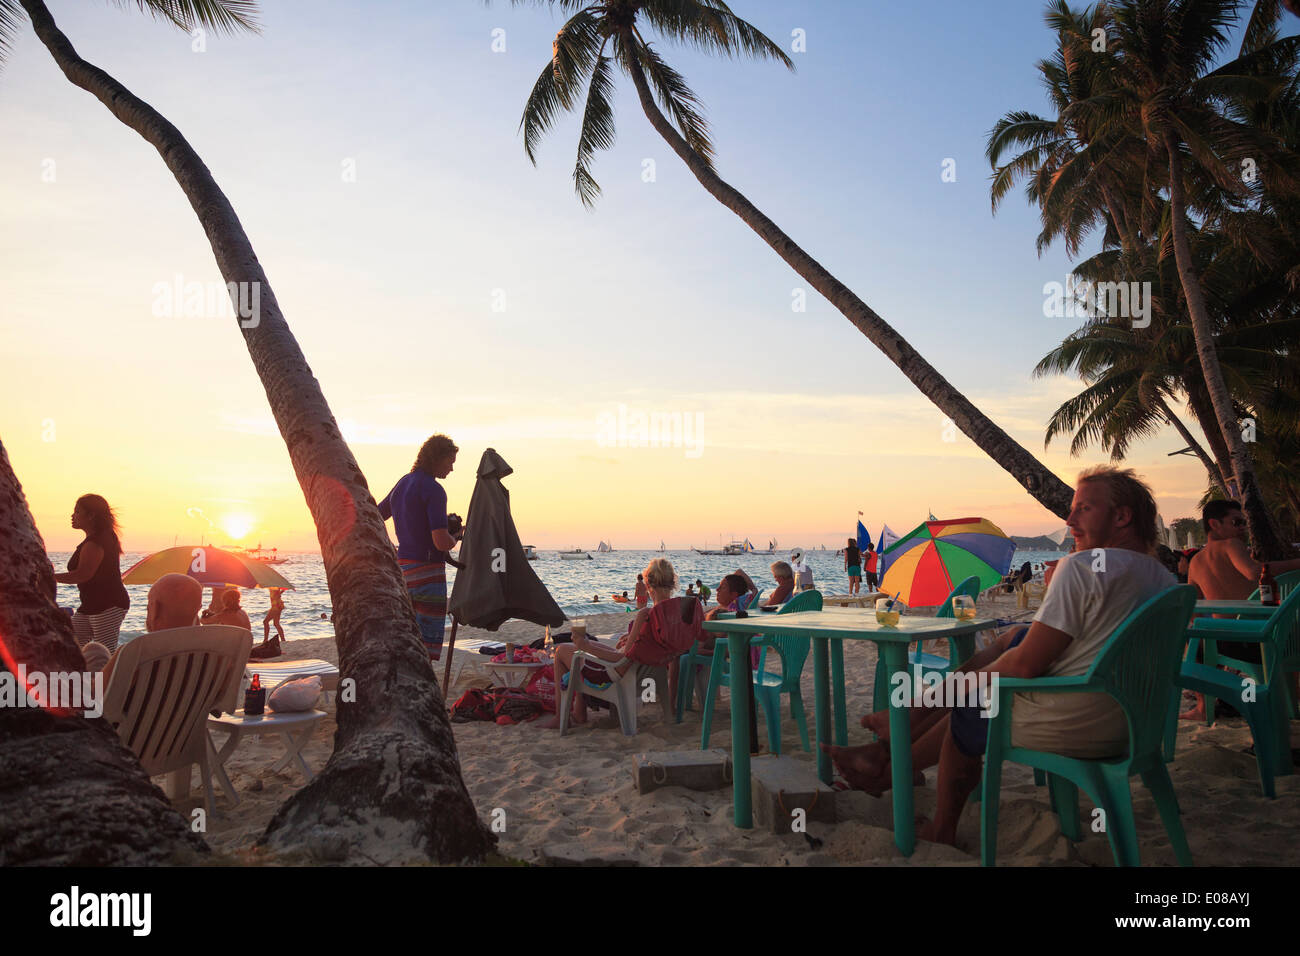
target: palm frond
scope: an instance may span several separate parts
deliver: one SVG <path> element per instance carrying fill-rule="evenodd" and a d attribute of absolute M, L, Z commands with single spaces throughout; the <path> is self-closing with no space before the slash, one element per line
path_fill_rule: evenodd
<path fill-rule="evenodd" d="M 595 151 L 612 148 L 615 140 L 615 129 L 611 96 L 613 89 L 612 60 L 600 54 L 593 68 L 578 146 L 577 159 L 573 176 L 575 189 L 584 205 L 592 209 L 601 189 L 589 170 Z"/>
<path fill-rule="evenodd" d="M 638 15 L 660 35 L 673 42 L 694 46 L 706 52 L 718 52 L 730 57 L 742 54 L 757 59 L 773 59 L 794 70 L 793 62 L 780 46 L 751 24 L 735 15 L 722 0 L 655 0 L 638 9 Z"/>
<path fill-rule="evenodd" d="M 634 53 L 639 64 L 646 74 L 661 106 L 691 148 L 711 167 L 713 163 L 714 150 L 708 131 L 707 123 L 702 114 L 700 101 L 681 75 L 657 55 L 652 46 L 637 38 L 634 42 Z"/>
<path fill-rule="evenodd" d="M 243 31 L 257 33 L 261 31 L 257 21 L 258 7 L 256 0 L 113 0 L 118 7 L 135 6 L 140 12 L 148 12 L 156 18 L 165 20 L 186 31 L 200 26 L 220 33 L 234 34 Z"/>
<path fill-rule="evenodd" d="M 0 68 L 2 68 L 7 59 L 15 37 L 26 21 L 25 13 L 16 0 L 0 0 Z"/>

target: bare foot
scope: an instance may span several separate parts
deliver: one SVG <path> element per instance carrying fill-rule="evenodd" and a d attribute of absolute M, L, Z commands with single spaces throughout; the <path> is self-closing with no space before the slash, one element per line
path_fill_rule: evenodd
<path fill-rule="evenodd" d="M 879 711 L 864 715 L 860 721 L 862 727 L 874 732 L 881 741 L 889 741 L 889 711 Z"/>
<path fill-rule="evenodd" d="M 1206 712 L 1203 704 L 1197 707 L 1179 714 L 1177 719 L 1201 722 L 1206 721 Z"/>

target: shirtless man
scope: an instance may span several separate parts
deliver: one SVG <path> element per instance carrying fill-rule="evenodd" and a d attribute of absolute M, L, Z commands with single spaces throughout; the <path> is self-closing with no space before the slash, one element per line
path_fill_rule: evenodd
<path fill-rule="evenodd" d="M 1263 565 L 1251 556 L 1246 545 L 1246 523 L 1240 504 L 1234 501 L 1221 499 L 1209 502 L 1203 510 L 1202 523 L 1207 536 L 1207 545 L 1190 560 L 1188 567 L 1188 582 L 1196 587 L 1202 598 L 1216 600 L 1246 600 L 1257 587 Z M 1260 661 L 1259 644 L 1218 642 L 1220 650 L 1229 656 L 1242 660 Z M 1181 719 L 1204 720 L 1206 715 L 1204 697 L 1198 694 L 1196 707 L 1179 715 Z M 1300 568 L 1300 559 L 1269 562 L 1270 570 L 1275 575 Z"/>

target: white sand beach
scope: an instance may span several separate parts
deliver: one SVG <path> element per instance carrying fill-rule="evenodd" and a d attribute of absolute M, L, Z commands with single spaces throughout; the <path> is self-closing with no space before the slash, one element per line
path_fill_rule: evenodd
<path fill-rule="evenodd" d="M 589 724 L 572 729 L 565 737 L 531 723 L 509 727 L 486 722 L 453 725 L 465 782 L 482 819 L 504 809 L 506 825 L 498 846 L 501 855 L 530 862 L 642 865 L 978 865 L 979 806 L 965 808 L 956 849 L 922 842 L 908 861 L 893 846 L 891 801 L 856 792 L 836 794 L 837 823 L 809 822 L 807 836 L 736 829 L 731 822 L 731 788 L 702 792 L 667 786 L 642 796 L 633 786 L 632 756 L 645 751 L 698 750 L 701 725 L 699 711 L 688 712 L 682 724 L 665 723 L 658 705 L 642 705 L 638 736 L 626 739 L 618 729 Z M 1194 861 L 1199 865 L 1286 865 L 1300 861 L 1300 776 L 1278 777 L 1276 801 L 1261 796 L 1253 757 L 1243 752 L 1252 742 L 1244 721 L 1232 718 L 1212 727 L 1180 725 L 1177 760 L 1170 767 Z M 1074 845 L 1060 835 L 1044 789 L 1035 787 L 1026 767 L 1005 765 L 1000 819 L 999 862 L 1006 865 L 1114 865 L 1105 835 L 1089 832 Z M 242 801 L 234 808 L 220 792 L 206 838 L 219 856 L 243 860 L 276 809 L 303 780 L 295 768 L 272 774 L 270 768 L 284 751 L 278 738 L 245 738 L 226 766 Z M 856 720 L 869 707 L 875 664 L 874 648 L 864 644 L 847 647 L 845 658 L 851 744 L 868 741 Z M 1174 857 L 1149 795 L 1136 779 L 1133 788 L 1143 865 L 1175 865 Z M 288 642 L 286 658 L 337 659 L 333 639 Z M 332 749 L 333 716 L 323 721 L 305 756 L 314 770 L 323 767 Z M 782 752 L 814 766 L 813 756 L 801 750 L 796 725 L 785 710 L 782 722 Z M 724 693 L 715 714 L 711 746 L 730 750 L 729 707 Z M 610 633 L 627 627 L 625 614 L 588 618 L 591 633 Z M 917 812 L 928 813 L 934 806 L 934 770 L 915 794 Z M 497 634 L 529 641 L 543 632 L 533 625 L 512 621 Z M 1015 615 L 1014 599 L 980 603 L 989 615 Z M 467 668 L 449 696 L 488 681 Z M 806 665 L 802 684 L 812 732 L 812 676 Z M 176 803 L 186 812 L 201 804 L 197 783 L 190 800 Z M 464 628 L 464 638 L 490 636 Z M 760 740 L 767 740 L 760 715 Z M 1090 806 L 1081 795 L 1086 820 Z"/>

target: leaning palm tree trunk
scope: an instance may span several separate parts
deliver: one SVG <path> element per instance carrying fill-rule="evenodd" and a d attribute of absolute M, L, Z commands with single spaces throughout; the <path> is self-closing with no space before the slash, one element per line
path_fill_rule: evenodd
<path fill-rule="evenodd" d="M 41 0 L 21 0 L 39 37 L 70 81 L 94 95 L 120 120 L 157 149 L 191 203 L 207 235 L 224 281 L 259 289 L 261 314 L 242 332 L 316 526 L 335 612 L 343 692 L 338 696 L 336 747 L 324 771 L 280 808 L 262 839 L 272 847 L 307 846 L 335 856 L 378 862 L 421 857 L 444 861 L 482 858 L 494 839 L 477 817 L 461 776 L 452 733 L 392 548 L 368 487 L 284 318 L 250 242 L 231 205 L 195 151 L 173 125 L 108 74 L 79 57 Z M 381 817 L 390 835 L 379 835 Z"/>
<path fill-rule="evenodd" d="M 1226 499 L 1228 495 L 1224 477 L 1202 445 L 1198 442 L 1185 425 L 1169 407 L 1165 400 L 1157 396 L 1156 400 L 1164 416 L 1196 455 L 1206 469 L 1211 482 Z"/>
<path fill-rule="evenodd" d="M 39 707 L 16 707 L 12 701 L 0 707 L 0 865 L 75 866 L 153 865 L 194 859 L 208 847 L 144 774 L 135 756 L 121 744 L 107 721 L 57 715 Z M 85 663 L 73 639 L 70 618 L 55 604 L 56 586 L 46 550 L 4 448 L 0 442 L 0 676 L 13 690 L 22 666 L 28 675 L 85 672 Z"/>
<path fill-rule="evenodd" d="M 1291 550 L 1282 541 L 1273 518 L 1264 501 L 1257 483 L 1252 458 L 1243 438 L 1215 347 L 1213 328 L 1193 261 L 1187 229 L 1185 196 L 1181 153 L 1175 135 L 1170 131 L 1163 137 L 1169 157 L 1171 232 L 1177 270 L 1184 293 L 1196 343 L 1199 361 L 1206 387 L 1222 436 L 1228 447 L 1244 513 L 1254 545 L 1264 557 L 1281 558 Z"/>
<path fill-rule="evenodd" d="M 1022 484 L 1032 496 L 1063 520 L 1068 516 L 1073 494 L 1071 488 L 996 425 L 912 348 L 909 343 L 858 297 L 816 261 L 736 189 L 721 179 L 684 139 L 658 109 L 641 67 L 629 54 L 627 64 L 645 114 L 658 133 L 682 159 L 706 190 L 753 229 L 774 251 L 840 311 L 903 372 L 905 376 L 984 452 Z M 624 37 L 626 50 L 636 50 L 635 39 L 629 30 Z"/>

